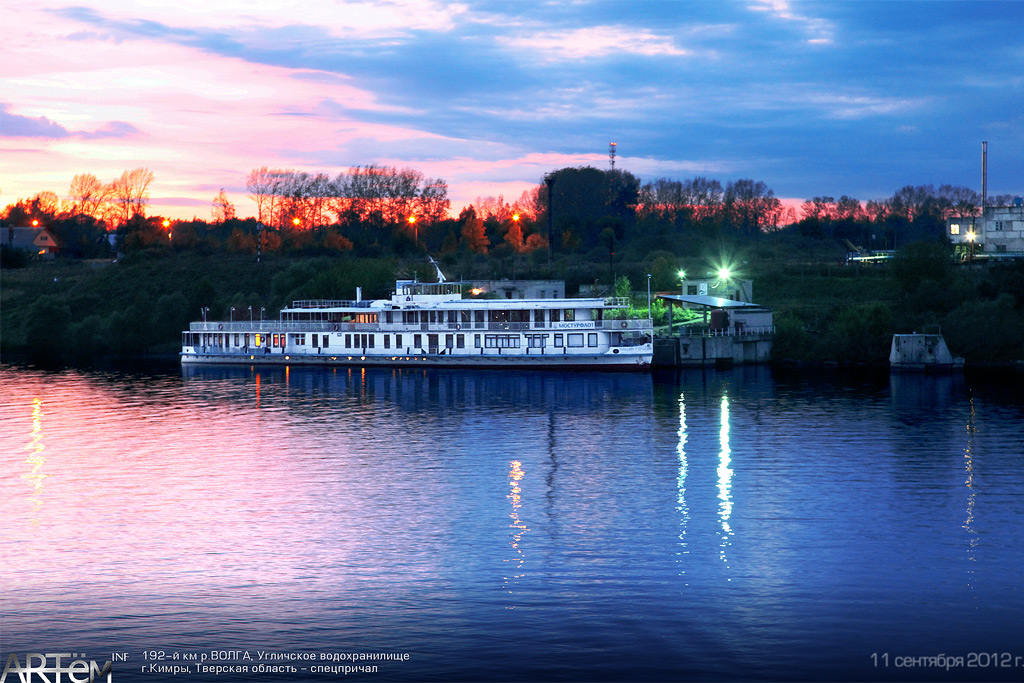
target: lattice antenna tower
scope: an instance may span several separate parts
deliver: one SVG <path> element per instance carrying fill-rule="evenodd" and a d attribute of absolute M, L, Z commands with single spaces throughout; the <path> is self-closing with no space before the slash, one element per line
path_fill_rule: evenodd
<path fill-rule="evenodd" d="M 615 167 L 615 160 L 617 144 L 616 142 L 609 142 L 609 154 L 610 166 L 613 171 Z"/>

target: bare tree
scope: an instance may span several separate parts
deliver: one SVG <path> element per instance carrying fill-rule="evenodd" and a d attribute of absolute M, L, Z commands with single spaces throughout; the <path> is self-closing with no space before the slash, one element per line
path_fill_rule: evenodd
<path fill-rule="evenodd" d="M 229 201 L 224 189 L 225 188 L 221 188 L 219 193 L 214 199 L 212 203 L 212 216 L 214 221 L 218 223 L 222 223 L 228 220 L 234 219 L 236 214 L 234 205 Z"/>
<path fill-rule="evenodd" d="M 149 194 L 149 186 L 154 177 L 152 172 L 142 167 L 125 172 L 110 185 L 111 197 L 117 208 L 117 217 L 120 223 L 125 223 L 136 215 L 144 216 Z"/>
<path fill-rule="evenodd" d="M 78 174 L 72 179 L 69 194 L 72 205 L 71 212 L 78 216 L 90 216 L 100 220 L 102 216 L 102 208 L 108 199 L 107 187 L 93 174 Z"/>

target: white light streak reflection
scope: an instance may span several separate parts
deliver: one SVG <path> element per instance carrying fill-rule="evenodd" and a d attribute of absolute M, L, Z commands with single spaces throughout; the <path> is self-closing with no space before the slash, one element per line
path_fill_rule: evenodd
<path fill-rule="evenodd" d="M 515 552 L 514 556 L 507 561 L 513 565 L 511 575 L 504 578 L 505 587 L 509 594 L 513 593 L 513 588 L 524 575 L 522 569 L 525 559 L 520 543 L 523 536 L 529 529 L 519 515 L 519 511 L 522 506 L 522 491 L 520 483 L 524 475 L 520 461 L 514 459 L 510 464 L 509 478 L 510 492 L 508 496 L 511 502 L 512 510 L 510 514 L 512 534 L 511 545 Z M 506 609 L 515 609 L 515 604 L 509 604 Z"/>
<path fill-rule="evenodd" d="M 686 481 L 688 470 L 688 464 L 686 452 L 687 434 L 686 416 L 684 394 L 681 393 L 678 400 L 679 410 L 679 422 L 677 450 L 679 461 L 679 467 L 677 479 L 677 511 L 680 517 L 679 543 L 680 547 L 679 555 L 685 555 L 689 553 L 686 536 L 689 519 L 689 510 L 686 500 Z M 685 563 L 680 569 L 680 575 L 686 574 Z"/>
<path fill-rule="evenodd" d="M 45 448 L 43 441 L 42 420 L 44 414 L 42 408 L 42 398 L 33 399 L 31 439 L 25 450 L 30 451 L 25 463 L 30 466 L 30 470 L 21 477 L 28 481 L 32 491 L 29 500 L 32 506 L 30 523 L 34 525 L 39 525 L 39 519 L 35 515 L 43 507 L 42 495 L 44 479 L 48 476 L 40 471 L 45 463 L 45 459 L 42 454 Z"/>
<path fill-rule="evenodd" d="M 728 560 L 726 552 L 731 543 L 733 532 L 730 525 L 730 521 L 733 505 L 731 491 L 733 471 L 730 467 L 731 461 L 731 453 L 729 439 L 729 403 L 727 395 L 723 395 L 721 403 L 720 442 L 719 464 L 717 469 L 718 479 L 718 495 L 719 503 L 718 510 L 722 531 L 719 557 L 728 566 Z"/>
<path fill-rule="evenodd" d="M 970 410 L 968 423 L 966 427 L 967 435 L 967 441 L 964 453 L 964 465 L 966 473 L 965 485 L 968 491 L 966 510 L 966 517 L 962 528 L 967 532 L 968 543 L 967 555 L 969 562 L 976 563 L 976 553 L 979 542 L 979 536 L 973 527 L 974 519 L 974 511 L 977 492 L 974 481 L 974 436 L 976 432 L 976 415 L 973 395 L 970 400 Z M 968 587 L 973 589 L 975 571 L 972 564 L 968 569 Z"/>

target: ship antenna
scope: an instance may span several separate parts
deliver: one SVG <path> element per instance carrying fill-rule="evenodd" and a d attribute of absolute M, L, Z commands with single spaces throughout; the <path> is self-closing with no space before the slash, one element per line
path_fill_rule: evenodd
<path fill-rule="evenodd" d="M 432 256 L 428 255 L 428 258 L 430 262 L 435 268 L 437 274 L 438 282 L 442 283 L 446 282 L 446 279 L 438 264 Z"/>

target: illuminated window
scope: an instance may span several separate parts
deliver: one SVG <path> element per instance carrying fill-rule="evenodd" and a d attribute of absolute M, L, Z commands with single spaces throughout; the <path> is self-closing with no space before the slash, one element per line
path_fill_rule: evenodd
<path fill-rule="evenodd" d="M 960 225 L 958 224 L 950 224 L 950 234 L 953 235 L 959 235 L 960 233 Z"/>

